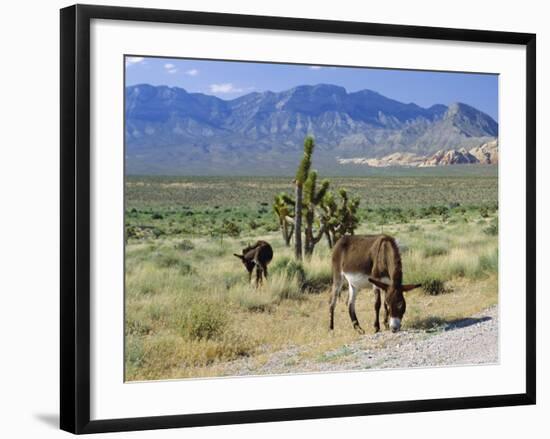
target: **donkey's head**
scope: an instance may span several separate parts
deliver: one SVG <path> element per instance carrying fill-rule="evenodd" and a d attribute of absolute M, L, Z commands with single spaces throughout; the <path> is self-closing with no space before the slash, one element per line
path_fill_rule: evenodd
<path fill-rule="evenodd" d="M 241 261 L 247 270 L 249 274 L 252 273 L 253 270 L 255 266 L 255 263 L 253 258 L 248 258 L 244 256 L 246 255 L 241 255 L 234 253 L 233 255 L 241 260 Z"/>
<path fill-rule="evenodd" d="M 420 284 L 397 285 L 393 283 L 389 284 L 373 278 L 369 278 L 370 282 L 385 291 L 385 306 L 389 313 L 390 320 L 389 321 L 389 325 L 392 332 L 396 332 L 400 330 L 402 318 L 406 310 L 406 301 L 403 293 L 419 287 L 422 285 Z"/>

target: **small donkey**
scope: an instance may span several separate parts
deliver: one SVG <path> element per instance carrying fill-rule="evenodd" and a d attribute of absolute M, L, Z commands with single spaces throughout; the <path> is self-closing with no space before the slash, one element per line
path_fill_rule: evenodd
<path fill-rule="evenodd" d="M 266 280 L 268 276 L 267 266 L 273 258 L 273 252 L 272 248 L 268 242 L 259 240 L 254 245 L 249 245 L 242 250 L 242 255 L 234 254 L 234 256 L 240 259 L 247 270 L 249 274 L 249 281 L 250 283 L 254 268 L 256 268 L 256 286 L 261 285 L 265 276 Z"/>

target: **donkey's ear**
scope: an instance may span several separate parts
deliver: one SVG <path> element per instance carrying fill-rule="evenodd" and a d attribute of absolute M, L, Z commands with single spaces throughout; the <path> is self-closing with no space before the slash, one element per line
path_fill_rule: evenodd
<path fill-rule="evenodd" d="M 243 260 L 243 255 L 235 254 L 233 254 L 234 256 L 242 260 Z"/>
<path fill-rule="evenodd" d="M 379 280 L 369 277 L 369 282 L 370 282 L 379 288 L 383 289 L 384 290 L 388 290 L 386 289 L 390 286 L 389 285 Z"/>
<path fill-rule="evenodd" d="M 407 284 L 402 286 L 402 291 L 405 292 L 409 291 L 413 289 L 418 288 L 422 286 L 422 284 Z"/>

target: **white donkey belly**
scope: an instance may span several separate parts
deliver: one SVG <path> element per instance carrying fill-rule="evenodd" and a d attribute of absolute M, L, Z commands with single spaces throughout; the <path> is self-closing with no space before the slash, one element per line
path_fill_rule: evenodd
<path fill-rule="evenodd" d="M 357 289 L 368 288 L 375 287 L 369 280 L 369 275 L 360 272 L 356 273 L 352 272 L 343 272 L 342 274 L 346 279 L 348 283 Z M 385 277 L 380 279 L 381 281 L 389 284 L 391 280 Z"/>

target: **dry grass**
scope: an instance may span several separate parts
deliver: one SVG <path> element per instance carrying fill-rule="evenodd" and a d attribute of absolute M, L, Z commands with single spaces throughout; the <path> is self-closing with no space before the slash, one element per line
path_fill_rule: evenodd
<path fill-rule="evenodd" d="M 231 361 L 248 355 L 257 364 L 267 361 L 271 353 L 296 346 L 300 346 L 301 358 L 322 358 L 326 352 L 339 348 L 361 337 L 352 330 L 343 297 L 336 310 L 334 333 L 328 334 L 328 305 L 330 281 L 330 251 L 322 242 L 310 261 L 305 261 L 302 268 L 288 265 L 292 258 L 291 250 L 284 247 L 277 232 L 253 239 L 266 239 L 272 243 L 275 255 L 269 281 L 259 289 L 248 284 L 246 272 L 237 258 L 230 256 L 234 251 L 238 251 L 248 239 L 223 239 L 195 238 L 181 250 L 176 239 L 158 239 L 148 243 L 130 242 L 127 246 L 126 296 L 126 380 L 145 380 L 226 375 L 231 373 Z M 498 237 L 483 233 L 483 225 L 471 223 L 451 223 L 418 221 L 414 224 L 396 224 L 384 226 L 384 231 L 397 237 L 402 247 L 405 282 L 423 282 L 429 279 L 441 279 L 450 292 L 432 297 L 421 290 L 408 293 L 404 330 L 429 330 L 440 324 L 472 315 L 497 302 Z M 357 311 L 364 329 L 371 328 L 374 313 L 372 293 L 366 290 L 359 293 Z M 372 229 L 365 227 L 359 232 L 380 232 L 380 228 Z M 374 349 L 378 342 L 367 334 L 367 338 Z"/>

